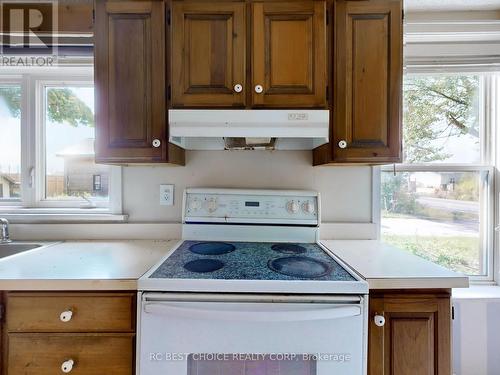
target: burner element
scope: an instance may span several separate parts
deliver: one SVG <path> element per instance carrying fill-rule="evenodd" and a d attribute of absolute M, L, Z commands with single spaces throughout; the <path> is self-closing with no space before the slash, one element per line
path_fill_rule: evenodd
<path fill-rule="evenodd" d="M 190 246 L 189 250 L 194 253 L 202 255 L 220 255 L 224 254 L 229 253 L 235 250 L 235 246 L 231 244 L 222 242 L 200 242 Z"/>
<path fill-rule="evenodd" d="M 269 260 L 268 266 L 271 270 L 289 276 L 301 278 L 316 278 L 324 276 L 330 273 L 331 270 L 328 264 L 312 258 L 303 256 L 292 256 L 288 257 L 285 257 Z"/>
<path fill-rule="evenodd" d="M 203 273 L 212 272 L 222 268 L 225 264 L 221 261 L 213 259 L 198 259 L 189 262 L 184 265 L 184 268 L 189 271 L 199 273 Z"/>
<path fill-rule="evenodd" d="M 301 254 L 306 252 L 308 250 L 302 246 L 294 244 L 288 243 L 279 243 L 271 246 L 271 249 L 278 252 L 285 254 Z"/>

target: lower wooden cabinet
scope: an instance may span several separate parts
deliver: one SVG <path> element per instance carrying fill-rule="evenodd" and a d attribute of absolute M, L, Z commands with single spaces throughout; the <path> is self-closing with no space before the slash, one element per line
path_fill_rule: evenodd
<path fill-rule="evenodd" d="M 124 375 L 129 375 L 133 374 L 134 348 L 134 334 L 80 334 L 76 335 L 60 334 L 9 334 L 8 339 L 7 374 L 12 375 L 50 375 L 66 373 L 61 369 L 65 366 L 67 372 L 76 375 L 99 375 L 103 374 Z"/>
<path fill-rule="evenodd" d="M 369 336 L 368 353 L 369 351 L 368 370 L 368 375 L 451 375 L 451 303 L 449 291 L 424 293 L 420 292 L 411 293 L 407 291 L 399 293 L 391 291 L 386 293 L 370 293 Z M 378 326 L 375 322 L 376 315 L 385 317 L 385 324 Z"/>
<path fill-rule="evenodd" d="M 104 374 L 123 375 L 133 375 L 135 366 L 136 292 L 113 293 L 65 292 L 6 292 L 5 297 L 5 322 L 2 328 L 4 333 L 3 342 L 3 362 L 2 366 L 4 375 L 50 375 L 68 373 L 79 375 L 100 375 Z"/>

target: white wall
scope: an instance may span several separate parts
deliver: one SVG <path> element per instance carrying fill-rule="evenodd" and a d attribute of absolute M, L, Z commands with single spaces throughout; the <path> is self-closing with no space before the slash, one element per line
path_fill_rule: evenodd
<path fill-rule="evenodd" d="M 123 171 L 123 210 L 129 217 L 129 222 L 177 222 L 181 221 L 182 193 L 185 187 L 220 187 L 306 189 L 318 190 L 321 194 L 323 211 L 322 220 L 326 222 L 371 222 L 371 167 L 357 166 L 312 167 L 312 151 L 187 151 L 185 167 L 165 166 L 137 166 L 125 167 Z M 161 183 L 175 184 L 175 195 L 173 207 L 159 205 L 159 187 Z"/>
<path fill-rule="evenodd" d="M 479 299 L 456 299 L 452 302 L 455 308 L 455 318 L 453 322 L 453 371 L 455 375 L 495 375 L 500 374 L 500 301 L 499 298 Z"/>

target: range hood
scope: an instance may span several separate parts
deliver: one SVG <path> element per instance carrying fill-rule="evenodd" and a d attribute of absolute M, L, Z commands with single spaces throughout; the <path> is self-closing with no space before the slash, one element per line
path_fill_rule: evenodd
<path fill-rule="evenodd" d="M 170 142 L 188 150 L 218 150 L 247 149 L 256 150 L 260 149 L 269 150 L 310 150 L 328 142 L 329 126 L 329 110 L 214 110 L 169 110 L 169 126 Z"/>

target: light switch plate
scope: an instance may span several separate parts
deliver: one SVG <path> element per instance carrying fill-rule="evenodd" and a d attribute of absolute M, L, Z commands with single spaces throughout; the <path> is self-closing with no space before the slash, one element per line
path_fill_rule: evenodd
<path fill-rule="evenodd" d="M 160 187 L 160 205 L 171 206 L 173 206 L 174 202 L 174 185 L 168 184 L 161 184 Z"/>

